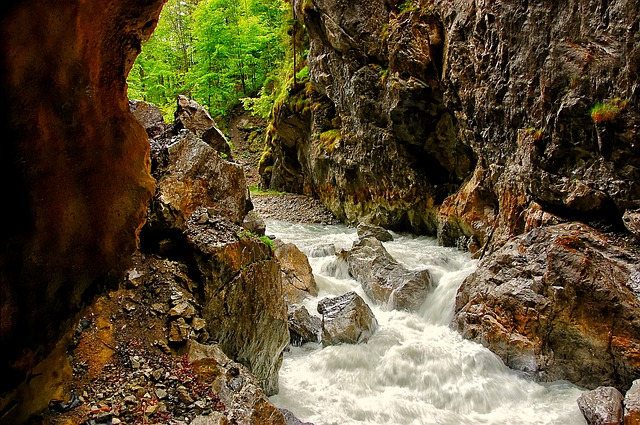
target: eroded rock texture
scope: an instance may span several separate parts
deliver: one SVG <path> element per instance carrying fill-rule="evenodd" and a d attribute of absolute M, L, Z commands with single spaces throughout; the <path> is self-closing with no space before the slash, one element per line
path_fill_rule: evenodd
<path fill-rule="evenodd" d="M 440 211 L 440 239 L 448 244 L 461 235 L 474 236 L 483 243 L 490 239 L 496 247 L 510 236 L 523 232 L 532 201 L 542 206 L 544 210 L 571 219 L 577 219 L 619 227 L 622 214 L 640 203 L 640 159 L 638 99 L 638 65 L 640 57 L 639 5 L 636 1 L 620 0 L 609 2 L 568 0 L 560 2 L 533 2 L 499 1 L 493 2 L 435 1 L 433 6 L 442 23 L 446 38 L 442 75 L 443 82 L 447 87 L 443 102 L 455 113 L 458 137 L 471 146 L 478 159 L 474 177 L 446 201 Z M 616 113 L 606 119 L 589 113 L 600 102 L 615 106 Z"/>
<path fill-rule="evenodd" d="M 229 357 L 247 366 L 256 377 L 267 395 L 278 393 L 278 375 L 284 350 L 289 342 L 289 332 L 287 322 L 287 310 L 282 292 L 281 271 L 277 260 L 270 247 L 258 239 L 246 234 L 242 228 L 225 219 L 209 215 L 205 208 L 195 211 L 187 223 L 186 237 L 202 280 L 203 290 L 203 317 L 207 323 L 207 331 Z"/>
<path fill-rule="evenodd" d="M 548 212 L 572 220 L 578 218 L 603 226 L 622 228 L 621 215 L 640 204 L 638 81 L 640 46 L 637 2 L 622 0 L 610 2 L 568 0 L 560 3 L 437 1 L 396 2 L 388 1 L 318 2 L 296 1 L 297 15 L 304 18 L 309 37 L 309 86 L 294 92 L 290 101 L 277 111 L 270 166 L 263 166 L 262 173 L 271 187 L 315 193 L 340 218 L 351 223 L 364 219 L 388 228 L 404 228 L 438 235 L 442 243 L 455 246 L 463 238 L 473 252 L 488 244 L 495 248 L 512 236 L 524 232 L 532 202 Z M 608 116 L 590 111 L 601 102 L 616 111 Z M 302 114 L 295 114 L 295 105 L 303 105 Z"/>
<path fill-rule="evenodd" d="M 454 325 L 464 336 L 482 343 L 500 356 L 508 366 L 546 380 L 566 379 L 588 389 L 607 384 L 625 391 L 640 374 L 640 266 L 638 254 L 615 245 L 615 241 L 585 225 L 575 223 L 539 228 L 510 241 L 479 265 L 478 270 L 465 280 L 457 295 Z"/>
<path fill-rule="evenodd" d="M 398 17 L 384 0 L 341 2 L 320 1 L 294 3 L 298 14 L 303 17 L 309 36 L 308 64 L 311 81 L 305 89 L 306 93 L 298 92 L 296 98 L 305 96 L 306 106 L 295 120 L 286 112 L 302 102 L 293 100 L 278 110 L 275 128 L 279 138 L 273 151 L 272 167 L 261 169 L 271 187 L 315 193 L 340 219 L 353 223 L 365 220 L 392 229 L 408 229 L 436 234 L 437 206 L 459 186 L 472 169 L 475 159 L 469 147 L 456 137 L 453 114 L 443 104 L 443 86 L 439 80 L 444 40 L 441 25 L 433 14 L 408 14 Z M 298 177 L 286 177 L 281 168 Z"/>
<path fill-rule="evenodd" d="M 45 354 L 60 334 L 61 323 L 72 315 L 100 283 L 120 275 L 129 263 L 153 187 L 149 171 L 149 148 L 145 131 L 129 112 L 125 78 L 139 51 L 141 40 L 148 38 L 153 31 L 163 0 L 139 1 L 106 0 L 53 2 L 35 1 L 6 1 L 0 8 L 0 96 L 3 100 L 0 114 L 3 150 L 0 161 L 2 188 L 6 201 L 5 224 L 0 232 L 0 343 L 2 347 L 0 391 L 13 386 L 35 362 Z"/>

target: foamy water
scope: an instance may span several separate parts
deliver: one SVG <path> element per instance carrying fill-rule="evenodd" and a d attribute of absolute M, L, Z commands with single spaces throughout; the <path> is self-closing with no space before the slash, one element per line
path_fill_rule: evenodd
<path fill-rule="evenodd" d="M 372 309 L 379 323 L 378 330 L 367 344 L 324 347 L 320 344 L 307 344 L 302 347 L 294 347 L 286 354 L 280 373 L 280 393 L 270 399 L 276 406 L 291 410 L 300 419 L 319 425 L 370 424 L 586 424 L 575 402 L 583 390 L 567 382 L 540 384 L 524 378 L 504 365 L 499 358 L 481 345 L 465 340 L 449 327 L 453 314 L 456 291 L 466 276 L 475 270 L 476 263 L 467 253 L 439 246 L 433 238 L 394 234 L 395 241 L 383 243 L 393 258 L 410 268 L 427 268 L 437 286 L 417 313 L 390 310 L 375 305 L 364 293 L 359 283 L 350 278 L 345 262 L 339 262 L 328 245 L 334 244 L 337 251 L 350 248 L 357 237 L 354 229 L 342 226 L 304 225 L 267 220 L 267 233 L 295 244 L 308 255 L 319 287 L 319 296 L 304 301 L 309 313 L 317 315 L 316 307 L 319 300 L 327 296 L 336 296 L 353 290 L 363 297 Z"/>

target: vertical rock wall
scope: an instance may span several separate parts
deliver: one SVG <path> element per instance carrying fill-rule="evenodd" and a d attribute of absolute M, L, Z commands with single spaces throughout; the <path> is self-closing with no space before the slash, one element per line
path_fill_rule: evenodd
<path fill-rule="evenodd" d="M 621 227 L 624 211 L 640 207 L 640 159 L 638 99 L 640 44 L 637 1 L 619 0 L 611 2 L 566 0 L 561 2 L 471 1 L 378 1 L 332 2 L 319 0 L 295 2 L 296 13 L 305 23 L 310 38 L 308 60 L 312 89 L 304 142 L 291 143 L 273 163 L 303 175 L 286 181 L 305 181 L 305 190 L 314 193 L 343 220 L 354 222 L 368 219 L 384 226 L 437 234 L 443 243 L 453 245 L 462 238 L 473 241 L 472 250 L 487 245 L 498 246 L 511 236 L 525 232 L 526 223 L 535 221 L 541 210 L 572 220 L 581 219 L 606 228 Z M 274 128 L 286 136 L 288 116 L 277 117 Z M 598 103 L 615 111 L 609 116 L 590 114 Z M 270 181 L 277 186 L 283 182 L 277 178 Z"/>
<path fill-rule="evenodd" d="M 0 168 L 5 221 L 0 231 L 0 331 L 2 390 L 16 384 L 59 335 L 61 325 L 99 285 L 123 271 L 129 262 L 154 184 L 149 174 L 149 147 L 145 131 L 130 113 L 126 93 L 126 76 L 139 52 L 141 40 L 150 36 L 162 6 L 163 0 L 106 1 L 78 0 L 51 2 L 33 0 L 4 2 L 0 9 L 0 81 L 2 149 Z"/>
<path fill-rule="evenodd" d="M 459 137 L 471 145 L 479 159 L 474 177 L 446 201 L 440 211 L 440 237 L 448 244 L 461 235 L 474 236 L 484 242 L 494 230 L 495 246 L 510 236 L 521 233 L 539 208 L 570 220 L 579 219 L 612 228 L 619 227 L 625 210 L 640 207 L 639 81 L 638 70 L 640 56 L 639 5 L 636 1 L 620 0 L 610 2 L 566 0 L 561 2 L 541 1 L 434 1 L 432 6 L 439 16 L 446 34 L 442 78 L 446 86 L 445 103 L 456 114 Z M 615 112 L 608 117 L 591 116 L 592 109 L 599 103 L 610 106 Z"/>

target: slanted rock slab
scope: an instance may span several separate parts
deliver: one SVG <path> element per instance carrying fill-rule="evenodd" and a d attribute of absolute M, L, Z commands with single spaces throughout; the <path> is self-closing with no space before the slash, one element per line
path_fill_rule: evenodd
<path fill-rule="evenodd" d="M 279 262 L 282 271 L 283 293 L 286 302 L 290 304 L 300 303 L 305 297 L 318 295 L 318 288 L 310 265 L 307 256 L 295 245 L 291 243 L 284 243 L 281 241 L 276 241 L 276 245 L 275 254 Z"/>
<path fill-rule="evenodd" d="M 432 286 L 429 270 L 409 270 L 392 258 L 378 239 L 372 237 L 368 237 L 356 243 L 352 249 L 346 253 L 350 273 L 362 285 L 365 292 L 372 300 L 379 304 L 388 304 L 393 308 L 399 309 L 414 310 L 418 309 L 423 303 Z"/>

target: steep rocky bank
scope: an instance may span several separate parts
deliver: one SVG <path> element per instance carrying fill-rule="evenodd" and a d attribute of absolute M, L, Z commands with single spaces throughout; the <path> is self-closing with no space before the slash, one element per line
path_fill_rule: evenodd
<path fill-rule="evenodd" d="M 392 2 L 380 0 L 369 2 L 336 3 L 321 1 L 295 3 L 297 14 L 303 18 L 309 34 L 308 66 L 311 82 L 276 112 L 272 167 L 263 167 L 263 178 L 271 187 L 316 194 L 338 217 L 351 223 L 366 220 L 389 227 L 436 234 L 444 244 L 453 245 L 460 238 L 473 239 L 473 250 L 487 243 L 496 246 L 525 230 L 525 223 L 541 209 L 570 220 L 581 219 L 607 229 L 621 229 L 623 212 L 640 207 L 639 168 L 638 60 L 640 56 L 636 2 L 620 0 L 612 3 L 567 1 L 562 4 L 523 4 L 507 1 L 485 3 L 438 1 Z M 301 96 L 305 109 L 295 113 Z M 299 176 L 283 176 L 296 170 Z"/>
<path fill-rule="evenodd" d="M 367 221 L 389 228 L 436 235 L 442 244 L 466 248 L 484 260 L 462 287 L 457 304 L 456 327 L 467 337 L 487 345 L 512 366 L 543 379 L 568 379 L 591 388 L 605 383 L 626 390 L 639 371 L 640 332 L 632 318 L 638 315 L 636 284 L 638 247 L 634 238 L 640 202 L 640 133 L 639 86 L 640 37 L 637 2 L 624 0 L 609 2 L 568 0 L 563 2 L 371 1 L 339 2 L 295 1 L 296 14 L 303 19 L 309 35 L 309 84 L 295 92 L 276 113 L 270 143 L 270 166 L 261 169 L 265 185 L 316 195 L 336 216 L 348 223 Z M 598 326 L 590 325 L 591 314 L 604 317 Z M 541 237 L 547 225 L 554 244 Z M 566 305 L 579 298 L 581 308 Z M 612 319 L 620 314 L 630 321 Z"/>

